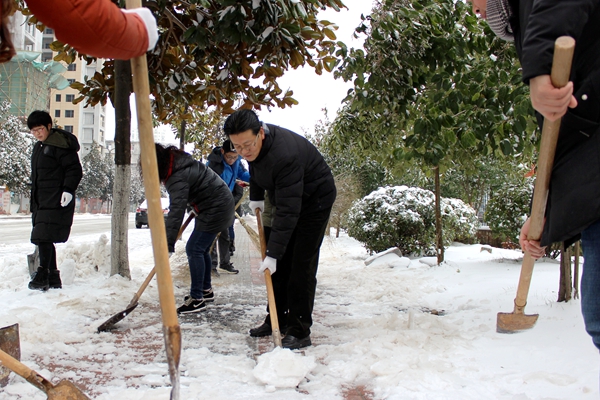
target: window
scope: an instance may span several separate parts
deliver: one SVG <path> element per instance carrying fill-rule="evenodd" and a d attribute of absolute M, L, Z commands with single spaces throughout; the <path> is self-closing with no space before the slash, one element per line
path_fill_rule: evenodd
<path fill-rule="evenodd" d="M 76 71 L 76 64 L 72 63 L 68 65 L 67 70 L 70 71 Z"/>
<path fill-rule="evenodd" d="M 94 114 L 92 113 L 84 113 L 84 122 L 83 120 L 84 125 L 93 125 L 94 123 Z"/>
<path fill-rule="evenodd" d="M 74 94 L 67 94 L 65 98 L 67 102 L 73 102 L 74 100 Z"/>
<path fill-rule="evenodd" d="M 70 84 L 71 84 L 75 83 L 75 79 L 67 79 L 69 83 Z"/>
<path fill-rule="evenodd" d="M 64 128 L 64 130 L 69 132 L 72 133 L 73 133 L 73 126 L 67 125 L 65 125 Z"/>
<path fill-rule="evenodd" d="M 44 30 L 44 34 L 48 34 L 49 35 L 53 34 L 53 29 L 49 28 L 47 28 Z"/>
<path fill-rule="evenodd" d="M 55 110 L 55 117 L 59 118 L 61 115 L 61 110 Z"/>
<path fill-rule="evenodd" d="M 61 94 L 56 94 L 55 99 L 56 102 L 61 102 Z"/>
<path fill-rule="evenodd" d="M 65 117 L 68 118 L 73 118 L 74 116 L 74 110 L 65 110 Z"/>
<path fill-rule="evenodd" d="M 42 55 L 42 61 L 44 62 L 48 62 L 52 60 L 53 59 L 52 54 L 48 53 Z"/>
<path fill-rule="evenodd" d="M 50 49 L 50 46 L 51 42 L 47 42 L 43 44 L 43 49 Z"/>
<path fill-rule="evenodd" d="M 93 140 L 93 135 L 94 131 L 93 128 L 84 128 L 83 131 L 83 141 L 88 142 L 89 142 Z"/>

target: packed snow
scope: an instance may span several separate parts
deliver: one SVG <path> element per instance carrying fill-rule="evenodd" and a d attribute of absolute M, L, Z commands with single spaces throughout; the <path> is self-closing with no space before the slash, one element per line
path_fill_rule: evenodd
<path fill-rule="evenodd" d="M 525 313 L 541 316 L 533 329 L 515 334 L 496 333 L 496 313 L 512 311 L 522 257 L 519 251 L 456 243 L 446 250 L 446 261 L 438 266 L 432 258 L 407 258 L 391 252 L 365 263 L 370 256 L 359 243 L 343 234 L 338 238 L 327 236 L 321 249 L 311 346 L 297 351 L 274 349 L 271 338 L 251 339 L 246 331 L 262 322 L 267 297 L 263 286 L 241 283 L 251 266 L 239 247 L 234 260 L 241 273 L 212 280 L 217 299 L 203 315 L 181 317 L 183 348 L 180 365 L 181 399 L 344 399 L 358 393 L 372 399 L 515 399 L 598 399 L 598 353 L 584 329 L 578 298 L 566 303 L 556 303 L 559 275 L 559 262 L 545 259 L 536 264 Z M 126 306 L 153 266 L 149 229 L 133 229 L 128 232 L 132 281 L 116 276 L 110 277 L 110 233 L 72 236 L 67 243 L 57 245 L 57 256 L 64 287 L 43 293 L 27 289 L 29 279 L 26 257 L 35 248 L 29 242 L 0 246 L 0 327 L 19 323 L 22 362 L 56 384 L 64 378 L 80 386 L 93 399 L 141 400 L 168 399 L 171 391 L 155 280 L 141 297 L 139 307 L 120 323 L 116 332 L 97 333 L 97 326 Z M 0 399 L 46 399 L 45 394 L 13 373 L 7 386 L 0 389 Z M 171 265 L 178 304 L 190 288 L 184 246 L 179 242 Z M 0 232 L 10 226 L 7 219 L 0 218 Z M 245 234 L 236 224 L 237 235 Z M 184 239 L 192 232 L 188 227 Z"/>

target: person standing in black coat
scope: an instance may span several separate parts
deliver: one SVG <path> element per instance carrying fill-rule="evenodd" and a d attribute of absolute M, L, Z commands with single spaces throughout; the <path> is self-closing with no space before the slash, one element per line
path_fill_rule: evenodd
<path fill-rule="evenodd" d="M 336 197 L 336 189 L 332 173 L 319 151 L 306 139 L 289 130 L 273 125 L 261 123 L 253 110 L 240 109 L 229 116 L 224 125 L 224 131 L 239 154 L 250 163 L 250 208 L 264 210 L 264 196 L 266 191 L 274 209 L 267 246 L 266 259 L 262 262 L 259 272 L 269 269 L 271 273 L 278 317 L 284 337 L 281 344 L 286 348 L 297 349 L 311 345 L 310 331 L 316 286 L 319 254 L 332 206 Z M 250 335 L 255 337 L 271 335 L 270 317 L 268 315 L 261 326 L 250 330 Z"/>
<path fill-rule="evenodd" d="M 215 298 L 211 283 L 211 267 L 210 247 L 219 232 L 229 227 L 234 219 L 234 205 L 233 198 L 229 189 L 223 180 L 212 170 L 186 153 L 173 146 L 165 147 L 156 143 L 156 153 L 160 180 L 165 186 L 169 195 L 170 202 L 166 225 L 167 242 L 170 255 L 174 252 L 176 240 L 187 208 L 191 207 L 196 213 L 194 230 L 187 242 L 186 248 L 191 278 L 191 287 L 189 295 L 185 296 L 183 305 L 177 308 L 179 314 L 193 313 L 205 310 L 207 302 L 213 302 Z"/>
<path fill-rule="evenodd" d="M 498 36 L 508 40 L 514 40 L 523 71 L 523 81 L 530 86 L 531 100 L 541 126 L 542 116 L 551 121 L 562 119 L 550 183 L 543 234 L 540 242 L 527 239 L 530 221 L 526 221 L 521 230 L 519 240 L 522 248 L 537 259 L 545 255 L 545 246 L 555 242 L 564 242 L 567 247 L 581 237 L 584 256 L 584 264 L 581 285 L 582 311 L 587 331 L 591 336 L 596 347 L 600 349 L 600 230 L 600 128 L 600 0 L 571 0 L 567 1 L 545 0 L 472 0 L 474 12 L 487 20 L 490 27 Z M 564 35 L 573 37 L 576 42 L 570 81 L 564 88 L 553 87 L 550 77 L 555 39 Z"/>
<path fill-rule="evenodd" d="M 75 192 L 82 177 L 82 167 L 77 153 L 80 147 L 76 137 L 69 132 L 56 128 L 52 128 L 52 119 L 46 111 L 34 111 L 29 116 L 27 122 L 28 127 L 38 141 L 34 146 L 31 161 L 31 199 L 32 225 L 31 242 L 38 246 L 40 263 L 36 273 L 28 285 L 29 289 L 46 291 L 50 288 L 62 288 L 59 269 L 57 269 L 55 243 L 62 243 L 68 240 L 75 210 Z"/>

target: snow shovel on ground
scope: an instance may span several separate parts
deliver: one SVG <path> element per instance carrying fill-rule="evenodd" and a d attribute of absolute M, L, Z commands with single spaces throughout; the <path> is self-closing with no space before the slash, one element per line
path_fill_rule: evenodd
<path fill-rule="evenodd" d="M 16 359 L 20 361 L 20 344 L 18 323 L 10 326 L 0 328 L 0 349 Z M 0 363 L 0 387 L 4 387 L 8 384 L 10 372 L 10 369 L 3 367 Z"/>
<path fill-rule="evenodd" d="M 134 295 L 132 299 L 126 308 L 126 309 L 114 315 L 107 320 L 97 328 L 97 332 L 103 332 L 112 330 L 115 324 L 119 322 L 123 319 L 137 307 L 139 303 L 138 302 L 141 296 L 147 287 L 154 276 L 156 271 L 154 266 L 139 289 Z M 183 233 L 189 224 L 196 215 L 192 211 L 182 226 L 178 234 L 177 239 L 178 241 L 180 239 Z"/>
<path fill-rule="evenodd" d="M 282 342 L 281 333 L 279 327 L 277 312 L 271 276 L 270 272 L 267 268 L 264 272 L 265 281 L 267 290 L 269 311 L 271 323 L 273 340 L 276 347 L 282 347 Z M 264 260 L 266 256 L 266 252 L 267 244 L 261 218 L 261 212 L 258 207 L 255 211 L 257 219 L 257 223 L 259 234 L 262 260 Z"/>
<path fill-rule="evenodd" d="M 542 235 L 549 184 L 560 126 L 560 120 L 552 121 L 544 119 L 539 155 L 537 177 L 535 186 L 528 239 L 539 241 Z M 497 313 L 497 333 L 512 333 L 533 328 L 538 318 L 538 314 L 527 315 L 524 313 L 535 260 L 530 254 L 526 252 L 523 260 L 517 292 L 514 302 L 514 311 L 510 313 Z M 552 82 L 555 87 L 563 87 L 568 83 L 575 44 L 574 38 L 563 36 L 556 39 L 551 76 Z"/>
<path fill-rule="evenodd" d="M 42 391 L 45 392 L 49 400 L 91 400 L 85 394 L 72 383 L 66 380 L 63 380 L 56 385 L 54 385 L 48 380 L 19 361 L 15 358 L 0 349 L 0 361 L 3 366 L 11 370 L 25 379 L 30 383 Z"/>
<path fill-rule="evenodd" d="M 169 258 L 164 220 L 161 203 L 161 196 L 156 151 L 153 135 L 152 116 L 150 102 L 150 89 L 146 54 L 131 60 L 133 86 L 135 94 L 141 155 L 141 161 L 146 198 L 148 203 L 148 220 L 151 232 L 152 243 L 157 279 L 166 354 L 172 388 L 170 396 L 171 400 L 179 400 L 179 364 L 181 352 L 181 331 L 178 321 Z M 141 7 L 141 0 L 127 0 L 127 9 Z"/>

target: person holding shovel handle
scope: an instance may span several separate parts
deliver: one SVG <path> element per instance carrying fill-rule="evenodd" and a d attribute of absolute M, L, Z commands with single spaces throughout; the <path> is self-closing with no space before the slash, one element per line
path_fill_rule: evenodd
<path fill-rule="evenodd" d="M 187 242 L 186 249 L 189 264 L 191 279 L 191 287 L 189 295 L 185 296 L 183 305 L 176 309 L 178 313 L 183 314 L 205 311 L 207 302 L 213 302 L 215 297 L 211 284 L 211 265 L 210 248 L 217 234 L 230 226 L 234 219 L 234 203 L 232 194 L 225 182 L 213 171 L 202 163 L 193 159 L 190 155 L 173 146 L 167 147 L 155 144 L 160 182 L 164 184 L 169 194 L 170 204 L 166 224 L 168 250 L 171 255 L 174 251 L 179 229 L 182 223 L 187 207 L 192 207 L 196 213 L 194 230 Z"/>
<path fill-rule="evenodd" d="M 296 349 L 311 345 L 310 331 L 316 286 L 316 278 L 320 248 L 336 193 L 332 172 L 320 153 L 307 139 L 283 128 L 261 122 L 252 110 L 240 109 L 229 116 L 224 124 L 224 130 L 239 155 L 248 161 L 250 171 L 250 208 L 264 210 L 264 196 L 266 191 L 274 209 L 265 257 L 258 272 L 269 269 L 272 279 L 278 321 L 285 336 L 282 341 L 283 348 Z M 264 324 L 250 331 L 250 335 L 254 337 L 271 335 L 270 315 L 266 317 Z"/>
<path fill-rule="evenodd" d="M 508 40 L 514 40 L 523 71 L 523 81 L 530 86 L 531 100 L 541 126 L 542 116 L 551 122 L 562 118 L 550 182 L 545 214 L 545 220 L 541 241 L 528 240 L 530 218 L 522 227 L 519 240 L 522 248 L 536 259 L 544 255 L 546 246 L 555 242 L 565 242 L 565 248 L 581 238 L 584 256 L 584 263 L 581 284 L 582 311 L 587 331 L 591 336 L 596 347 L 600 349 L 600 236 L 600 59 L 600 0 L 572 0 L 568 1 L 546 0 L 471 0 L 474 12 L 487 21 L 491 29 L 499 36 Z M 571 72 L 571 82 L 561 88 L 554 87 L 550 78 L 554 44 L 555 40 L 562 36 L 571 36 L 576 43 Z"/>

